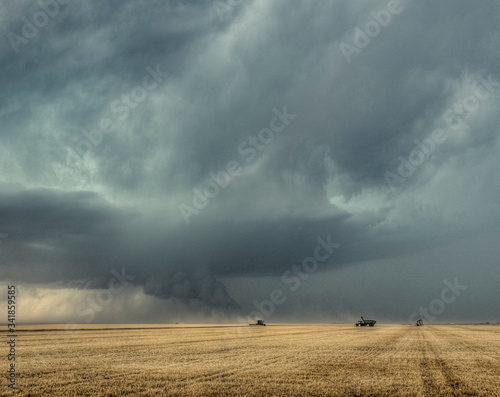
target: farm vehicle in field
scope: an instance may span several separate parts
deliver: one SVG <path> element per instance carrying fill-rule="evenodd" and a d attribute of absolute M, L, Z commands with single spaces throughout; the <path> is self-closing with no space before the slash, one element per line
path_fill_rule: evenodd
<path fill-rule="evenodd" d="M 360 318 L 363 319 L 359 321 L 354 325 L 359 326 L 368 326 L 373 327 L 375 325 L 376 321 L 374 320 L 366 320 L 362 317 Z"/>
<path fill-rule="evenodd" d="M 265 320 L 258 319 L 256 324 L 248 324 L 251 326 L 266 326 L 266 325 L 264 321 Z"/>

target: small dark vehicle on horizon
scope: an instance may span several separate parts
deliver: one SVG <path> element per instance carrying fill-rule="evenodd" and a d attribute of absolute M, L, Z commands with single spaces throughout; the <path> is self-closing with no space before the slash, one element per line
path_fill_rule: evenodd
<path fill-rule="evenodd" d="M 264 321 L 265 320 L 258 319 L 256 324 L 248 324 L 251 326 L 266 326 L 266 325 Z"/>

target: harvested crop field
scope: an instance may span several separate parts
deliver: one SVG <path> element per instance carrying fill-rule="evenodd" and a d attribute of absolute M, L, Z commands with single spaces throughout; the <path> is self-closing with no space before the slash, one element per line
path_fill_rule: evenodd
<path fill-rule="evenodd" d="M 150 396 L 177 395 L 181 396 L 280 395 L 285 396 L 322 395 L 406 395 L 419 396 L 442 395 L 500 395 L 500 326 L 475 325 L 427 325 L 420 327 L 405 325 L 379 325 L 372 327 L 326 325 L 272 325 L 264 327 L 236 326 L 126 326 L 122 329 L 96 325 L 83 330 L 66 331 L 63 326 L 41 326 L 19 327 L 16 345 L 17 395 Z M 9 395 L 7 375 L 4 370 L 2 395 Z"/>

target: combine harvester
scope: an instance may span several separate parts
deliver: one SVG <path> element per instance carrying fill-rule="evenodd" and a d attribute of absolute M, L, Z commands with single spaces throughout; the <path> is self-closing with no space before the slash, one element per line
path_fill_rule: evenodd
<path fill-rule="evenodd" d="M 376 321 L 374 320 L 364 320 L 364 319 L 361 315 L 361 319 L 363 319 L 359 321 L 355 324 L 357 327 L 362 326 L 368 326 L 373 327 L 375 325 Z"/>
<path fill-rule="evenodd" d="M 265 322 L 263 320 L 259 319 L 258 319 L 256 324 L 248 324 L 251 326 L 266 326 Z"/>

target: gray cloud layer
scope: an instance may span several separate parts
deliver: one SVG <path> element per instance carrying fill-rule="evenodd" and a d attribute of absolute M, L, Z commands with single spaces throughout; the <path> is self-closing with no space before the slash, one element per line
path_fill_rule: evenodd
<path fill-rule="evenodd" d="M 405 255 L 420 255 L 427 262 L 421 265 L 427 279 L 446 277 L 429 265 L 428 252 L 456 241 L 469 241 L 480 233 L 498 236 L 499 205 L 498 68 L 499 10 L 495 1 L 448 1 L 356 2 L 259 1 L 237 2 L 188 1 L 52 3 L 51 14 L 32 39 L 23 37 L 24 25 L 44 9 L 29 2 L 3 3 L 0 54 L 0 115 L 2 122 L 0 149 L 0 232 L 9 234 L 0 247 L 2 279 L 20 282 L 106 289 L 111 270 L 125 268 L 147 295 L 196 303 L 232 313 L 248 313 L 251 299 L 265 299 L 256 285 L 260 277 L 270 277 L 270 285 L 281 286 L 280 276 L 293 264 L 311 256 L 317 238 L 329 236 L 342 247 L 320 267 L 324 275 L 363 261 L 379 268 L 387 282 L 378 281 L 381 292 L 404 276 L 388 273 L 380 261 L 403 266 Z M 390 3 L 399 4 L 389 23 L 347 62 L 340 44 L 356 45 L 356 36 Z M 214 174 L 224 175 L 231 161 L 239 170 L 215 195 L 196 207 L 194 188 L 203 191 Z M 328 294 L 313 293 L 322 283 L 318 280 L 301 287 L 300 300 L 284 318 L 293 319 L 293 311 L 303 305 L 329 313 L 322 304 Z M 387 304 L 372 308 L 375 313 L 399 321 L 412 306 L 412 298 L 399 303 L 386 296 Z M 437 127 L 447 134 L 422 161 L 404 165 L 421 142 L 432 138 Z M 284 128 L 252 143 L 283 109 L 296 117 L 273 124 Z M 469 275 L 453 255 L 442 255 L 436 264 Z M 488 262 L 477 288 L 492 286 L 486 281 L 499 274 Z M 423 301 L 427 303 L 437 293 L 422 280 Z M 490 247 L 482 245 L 480 258 L 497 253 L 493 241 Z M 221 280 L 228 277 L 235 286 L 229 295 Z M 186 224 L 180 205 L 194 209 Z M 469 303 L 461 318 L 473 313 L 474 305 Z M 499 294 L 485 289 L 484 293 L 499 302 Z M 97 128 L 110 124 L 109 131 L 95 132 Z"/>

